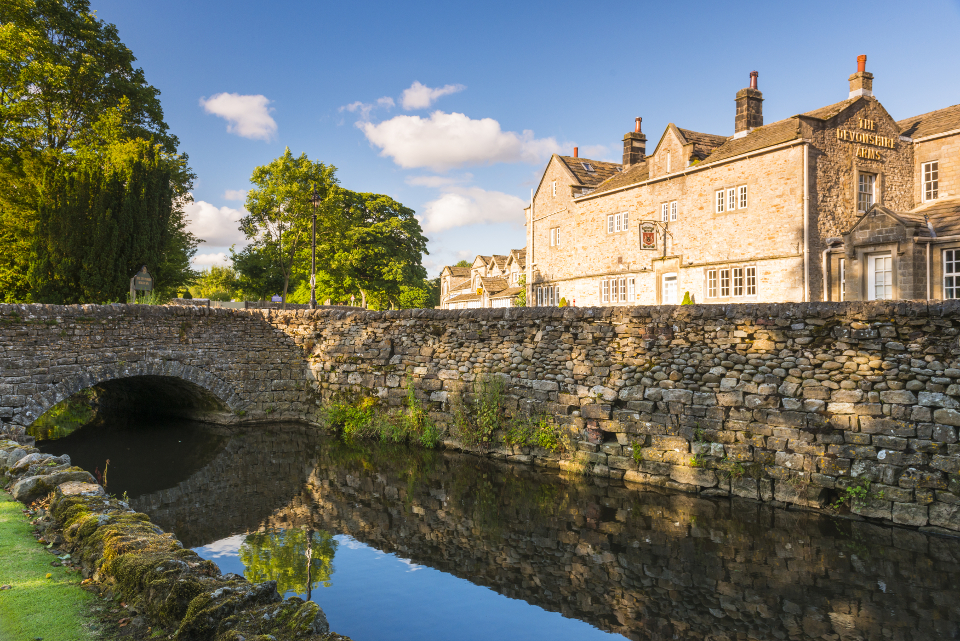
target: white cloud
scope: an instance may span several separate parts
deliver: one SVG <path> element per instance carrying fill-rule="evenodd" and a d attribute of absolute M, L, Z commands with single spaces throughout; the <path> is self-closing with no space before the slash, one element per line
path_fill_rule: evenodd
<path fill-rule="evenodd" d="M 490 118 L 474 120 L 461 113 L 446 113 L 437 110 L 429 118 L 401 115 L 377 124 L 364 121 L 356 123 L 371 143 L 381 149 L 381 155 L 392 158 L 397 165 L 406 168 L 429 167 L 438 171 L 464 165 L 490 164 L 500 162 L 522 162 L 539 163 L 548 155 L 561 152 L 561 147 L 554 138 L 536 139 L 532 131 L 526 130 L 521 133 L 502 131 L 499 122 Z"/>
<path fill-rule="evenodd" d="M 227 189 L 222 197 L 226 200 L 235 201 L 244 201 L 246 197 L 247 190 L 231 190 Z"/>
<path fill-rule="evenodd" d="M 406 184 L 413 186 L 420 186 L 434 188 L 440 188 L 467 182 L 472 179 L 472 175 L 468 173 L 460 177 L 432 176 L 410 176 L 405 179 Z"/>
<path fill-rule="evenodd" d="M 347 111 L 353 113 L 358 113 L 361 121 L 368 121 L 373 110 L 377 108 L 383 108 L 390 109 L 396 105 L 392 97 L 381 97 L 373 104 L 364 103 L 361 101 L 357 101 L 348 105 L 342 106 L 339 109 L 340 112 Z"/>
<path fill-rule="evenodd" d="M 599 144 L 597 145 L 589 145 L 580 147 L 579 152 L 581 157 L 585 158 L 619 163 L 622 160 L 613 156 L 611 150 L 605 145 Z"/>
<path fill-rule="evenodd" d="M 195 266 L 202 267 L 208 267 L 212 265 L 217 265 L 219 266 L 231 264 L 225 252 L 217 252 L 215 253 L 198 254 L 193 258 L 192 262 Z"/>
<path fill-rule="evenodd" d="M 271 101 L 262 95 L 242 95 L 234 93 L 219 93 L 208 99 L 200 98 L 200 104 L 206 112 L 216 115 L 228 121 L 227 131 L 243 137 L 268 141 L 273 138 L 277 130 L 277 124 L 270 115 L 271 108 L 267 107 Z"/>
<path fill-rule="evenodd" d="M 403 91 L 401 98 L 401 104 L 404 110 L 424 109 L 430 107 L 436 100 L 445 95 L 456 93 L 467 88 L 462 84 L 448 85 L 438 88 L 431 88 L 422 84 L 416 80 L 409 88 Z"/>
<path fill-rule="evenodd" d="M 246 243 L 246 237 L 239 229 L 239 221 L 247 212 L 243 209 L 236 209 L 228 207 L 217 207 L 204 201 L 195 201 L 185 206 L 184 211 L 189 222 L 187 229 L 198 237 L 204 240 L 210 245 L 219 247 Z"/>
<path fill-rule="evenodd" d="M 238 534 L 196 549 L 197 553 L 203 558 L 208 559 L 233 556 L 236 556 L 246 537 L 246 534 Z"/>
<path fill-rule="evenodd" d="M 424 232 L 438 232 L 468 225 L 492 223 L 512 223 L 520 226 L 524 221 L 524 207 L 528 204 L 522 199 L 502 192 L 488 191 L 478 187 L 450 187 L 437 199 L 426 203 L 421 223 Z"/>

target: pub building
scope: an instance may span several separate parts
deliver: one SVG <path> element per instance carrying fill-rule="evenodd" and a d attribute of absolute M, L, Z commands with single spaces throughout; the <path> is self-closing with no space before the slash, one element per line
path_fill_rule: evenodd
<path fill-rule="evenodd" d="M 576 306 L 680 303 L 686 293 L 697 303 L 960 298 L 960 105 L 896 121 L 873 94 L 874 75 L 866 71 L 866 55 L 860 55 L 844 100 L 765 125 L 757 71 L 751 72 L 749 86 L 737 92 L 733 136 L 703 133 L 669 124 L 649 155 L 640 117 L 624 137 L 622 164 L 608 163 L 574 156 L 552 156 L 525 212 L 527 235 L 525 260 L 528 305 L 555 306 L 563 299 Z"/>

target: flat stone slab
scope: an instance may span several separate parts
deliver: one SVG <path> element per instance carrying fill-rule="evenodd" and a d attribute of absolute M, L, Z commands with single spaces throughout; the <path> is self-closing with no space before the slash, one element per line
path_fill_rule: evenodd
<path fill-rule="evenodd" d="M 102 486 L 95 483 L 82 482 L 76 481 L 72 481 L 63 483 L 58 486 L 56 492 L 58 496 L 105 496 L 106 493 Z"/>

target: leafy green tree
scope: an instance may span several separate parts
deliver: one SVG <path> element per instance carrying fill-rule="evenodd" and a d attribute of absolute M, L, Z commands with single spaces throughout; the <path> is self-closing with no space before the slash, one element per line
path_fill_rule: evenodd
<path fill-rule="evenodd" d="M 250 213 L 241 220 L 241 229 L 257 249 L 272 251 L 283 278 L 283 289 L 282 298 L 285 306 L 291 278 L 298 255 L 310 243 L 311 221 L 313 210 L 310 199 L 315 188 L 326 209 L 329 194 L 336 187 L 335 167 L 312 161 L 303 153 L 296 159 L 287 147 L 284 154 L 266 165 L 255 168 L 250 181 L 256 186 L 247 193 L 246 210 Z M 318 211 L 318 218 L 324 217 L 325 211 Z"/>
<path fill-rule="evenodd" d="M 328 588 L 334 571 L 333 562 L 338 544 L 327 531 L 297 529 L 248 533 L 240 549 L 239 556 L 245 567 L 244 575 L 250 582 L 277 581 L 278 592 L 282 595 L 292 591 L 297 594 L 304 594 L 321 584 Z M 310 561 L 308 565 L 308 550 Z"/>
<path fill-rule="evenodd" d="M 44 177 L 43 198 L 39 201 L 28 274 L 31 296 L 36 302 L 66 304 L 125 300 L 131 276 L 146 264 L 155 279 L 157 293 L 171 296 L 192 276 L 187 262 L 197 242 L 186 232 L 175 179 L 176 165 L 181 159 L 165 154 L 159 146 L 136 139 L 111 145 L 108 155 L 96 155 L 79 160 L 72 169 L 65 165 L 49 171 Z"/>
<path fill-rule="evenodd" d="M 326 207 L 323 233 L 318 232 L 318 256 L 323 256 L 323 265 L 318 267 L 318 298 L 328 298 L 341 301 L 348 300 L 351 294 L 356 295 L 365 306 L 368 297 L 376 297 L 381 305 L 399 307 L 404 288 L 423 288 L 426 272 L 422 265 L 422 256 L 426 251 L 426 241 L 413 210 L 385 195 L 353 192 L 338 187 L 332 191 Z"/>
<path fill-rule="evenodd" d="M 473 265 L 472 264 L 471 262 L 464 259 L 459 261 L 453 265 L 454 267 L 469 268 Z"/>
<path fill-rule="evenodd" d="M 169 134 L 159 102 L 159 91 L 147 84 L 142 70 L 134 67 L 135 56 L 119 39 L 117 28 L 98 19 L 86 0 L 4 0 L 0 5 L 0 245 L 0 301 L 98 302 L 123 299 L 129 277 L 146 262 L 161 295 L 171 295 L 194 277 L 189 264 L 198 240 L 187 232 L 183 211 L 193 179 L 185 155 L 176 156 L 177 139 Z"/>
<path fill-rule="evenodd" d="M 278 252 L 273 248 L 262 246 L 249 245 L 237 253 L 232 246 L 230 250 L 230 255 L 233 266 L 238 275 L 237 292 L 244 300 L 268 300 L 275 294 L 279 293 L 284 288 L 284 279 L 277 261 Z M 306 295 L 309 301 L 309 290 Z"/>
<path fill-rule="evenodd" d="M 520 274 L 517 285 L 521 288 L 513 302 L 513 307 L 527 307 L 526 294 L 526 274 Z"/>
<path fill-rule="evenodd" d="M 206 269 L 201 271 L 195 282 L 194 289 L 200 298 L 210 298 L 218 293 L 226 295 L 225 300 L 231 300 L 239 285 L 238 275 L 234 267 L 213 265 Z"/>

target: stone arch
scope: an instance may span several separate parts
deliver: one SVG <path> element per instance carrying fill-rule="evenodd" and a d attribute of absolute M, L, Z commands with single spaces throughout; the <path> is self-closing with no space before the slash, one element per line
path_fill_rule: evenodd
<path fill-rule="evenodd" d="M 172 379 L 200 389 L 221 405 L 223 409 L 233 412 L 243 409 L 248 403 L 229 384 L 213 374 L 200 368 L 173 360 L 145 359 L 131 363 L 118 363 L 91 367 L 82 373 L 69 375 L 45 392 L 31 397 L 13 418 L 12 422 L 27 427 L 56 404 L 85 389 L 105 383 L 142 378 L 147 379 Z"/>

